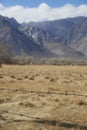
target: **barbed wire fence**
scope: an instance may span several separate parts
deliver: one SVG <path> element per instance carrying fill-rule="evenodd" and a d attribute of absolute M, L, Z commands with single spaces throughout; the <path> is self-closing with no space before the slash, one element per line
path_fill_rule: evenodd
<path fill-rule="evenodd" d="M 61 95 L 65 96 L 63 95 L 68 96 L 73 96 L 82 97 L 80 96 L 85 97 L 87 97 L 87 94 L 79 94 L 64 92 L 66 93 L 58 92 L 51 92 L 53 91 L 49 92 L 43 91 L 45 92 L 41 91 L 34 91 L 24 90 L 14 89 L 4 88 L 0 88 L 0 91 L 14 91 L 26 93 L 33 93 L 40 94 L 53 95 Z"/>
<path fill-rule="evenodd" d="M 63 125 L 66 126 L 66 125 L 72 128 L 72 127 L 76 128 L 80 127 L 79 128 L 83 130 L 87 130 L 87 126 L 82 126 L 78 124 L 74 124 L 70 123 L 72 124 L 68 123 L 54 120 L 50 120 L 50 121 L 44 118 L 36 117 L 23 114 L 18 112 L 19 113 L 15 112 L 14 112 L 6 110 L 0 110 L 0 119 L 4 121 L 7 121 L 8 119 L 7 120 L 4 116 L 3 118 L 3 113 L 6 114 L 4 113 L 15 115 L 22 117 L 24 117 L 28 119 L 26 120 L 30 120 L 30 119 L 35 122 L 38 123 L 42 123 L 43 124 L 48 123 L 52 125 L 54 125 L 58 124 L 58 125 L 63 127 Z M 34 91 L 24 90 L 14 89 L 6 88 L 2 87 L 1 89 L 0 87 L 0 91 L 12 91 L 25 93 L 38 94 L 52 95 L 56 95 L 69 96 L 84 97 L 86 97 L 87 99 L 87 94 L 81 94 L 69 93 L 65 92 L 65 93 L 60 92 L 56 92 L 50 91 L 52 92 L 40 91 Z"/>

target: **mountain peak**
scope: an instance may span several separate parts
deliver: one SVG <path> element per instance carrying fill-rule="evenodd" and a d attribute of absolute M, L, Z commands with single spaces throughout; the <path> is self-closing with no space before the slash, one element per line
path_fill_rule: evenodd
<path fill-rule="evenodd" d="M 67 57 L 76 58 L 82 58 L 86 56 L 87 56 L 87 19 L 86 17 L 82 17 L 70 18 L 59 20 L 50 21 L 40 22 L 35 22 L 20 24 L 13 18 L 11 18 L 0 16 L 0 44 L 5 44 L 11 46 L 13 52 L 15 56 L 17 55 L 21 55 L 24 53 L 38 58 L 39 57 L 64 57 L 69 58 Z"/>

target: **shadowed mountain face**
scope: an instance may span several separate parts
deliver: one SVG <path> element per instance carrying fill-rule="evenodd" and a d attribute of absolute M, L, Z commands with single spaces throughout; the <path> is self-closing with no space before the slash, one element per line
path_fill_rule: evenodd
<path fill-rule="evenodd" d="M 10 19 L 6 17 L 0 16 L 0 44 L 5 44 L 10 46 L 14 55 L 16 56 L 17 55 L 27 54 L 33 56 L 37 58 L 42 57 L 57 57 L 78 58 L 82 58 L 86 56 L 87 54 L 87 18 L 85 17 L 69 18 L 61 20 L 50 21 L 44 22 L 39 22 L 35 23 L 33 22 L 20 25 L 17 21 L 13 18 Z"/>
<path fill-rule="evenodd" d="M 8 19 L 10 18 L 0 16 L 0 44 L 4 44 L 5 45 L 6 43 L 6 47 L 8 44 L 12 50 L 12 51 L 15 56 L 18 55 L 26 54 L 29 55 L 36 57 L 36 58 L 41 57 L 46 55 L 48 57 L 54 55 L 52 54 L 48 51 L 36 44 L 33 38 L 29 36 L 28 37 L 22 32 L 18 30 L 18 27 L 21 25 L 19 24 L 13 19 Z"/>

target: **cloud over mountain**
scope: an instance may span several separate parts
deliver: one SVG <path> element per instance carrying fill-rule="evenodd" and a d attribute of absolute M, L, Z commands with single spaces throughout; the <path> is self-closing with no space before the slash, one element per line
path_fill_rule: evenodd
<path fill-rule="evenodd" d="M 13 17 L 19 22 L 22 23 L 22 22 L 37 21 L 51 20 L 65 18 L 70 17 L 83 16 L 87 16 L 87 5 L 83 4 L 85 5 L 75 6 L 71 4 L 67 4 L 61 7 L 54 7 L 56 8 L 51 7 L 47 4 L 46 3 L 42 3 L 37 7 L 32 8 L 26 7 L 25 7 L 18 5 L 7 7 L 1 4 L 0 5 L 0 14 L 6 16 L 10 18 Z"/>

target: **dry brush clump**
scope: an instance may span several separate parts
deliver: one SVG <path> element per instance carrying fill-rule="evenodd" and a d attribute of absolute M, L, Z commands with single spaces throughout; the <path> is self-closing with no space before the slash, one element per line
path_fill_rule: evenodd
<path fill-rule="evenodd" d="M 0 98 L 0 104 L 3 104 L 9 102 L 11 99 L 8 97 L 4 98 L 6 97 L 2 98 Z"/>
<path fill-rule="evenodd" d="M 20 130 L 25 129 L 23 130 L 28 130 L 32 128 L 32 130 L 44 129 L 51 130 L 63 130 L 70 129 L 77 130 L 77 128 L 78 127 L 73 127 L 73 124 L 76 124 L 78 126 L 86 126 L 87 122 L 87 101 L 86 96 L 84 97 L 87 93 L 86 94 L 87 88 L 87 66 L 56 66 L 32 65 L 24 65 L 26 66 L 20 65 L 3 65 L 3 66 L 0 70 L 0 75 L 2 76 L 0 79 L 0 88 L 3 87 L 9 89 L 1 91 L 0 89 L 0 110 L 7 110 L 15 113 L 22 114 L 33 117 L 37 117 L 45 119 L 45 121 L 41 120 L 44 124 L 41 124 L 40 120 L 35 122 L 28 118 L 21 116 L 11 114 L 3 113 L 2 116 L 4 116 L 8 121 L 9 122 L 4 121 L 2 125 L 8 125 L 7 130 Z M 67 122 L 69 122 L 72 124 L 70 128 L 67 127 Z M 59 122 L 60 120 L 60 124 L 65 123 L 62 126 L 54 122 Z M 51 92 L 54 93 L 61 93 L 59 94 L 50 94 Z M 84 96 L 77 96 L 79 95 L 83 94 L 82 95 Z M 69 94 L 75 94 L 73 95 L 67 95 Z M 78 130 L 80 130 L 80 128 L 78 128 Z M 42 92 L 47 92 L 45 93 Z"/>
<path fill-rule="evenodd" d="M 19 105 L 23 107 L 31 107 L 32 108 L 36 106 L 32 103 L 27 101 L 23 102 L 20 102 Z"/>
<path fill-rule="evenodd" d="M 0 104 L 4 103 L 5 101 L 5 99 L 0 99 Z"/>
<path fill-rule="evenodd" d="M 22 77 L 18 77 L 15 79 L 19 80 L 23 80 L 23 78 Z"/>
<path fill-rule="evenodd" d="M 87 105 L 87 101 L 83 99 L 78 99 L 75 101 L 76 105 L 83 106 L 83 105 Z"/>
<path fill-rule="evenodd" d="M 34 80 L 35 78 L 34 74 L 33 76 L 32 74 L 29 78 L 29 80 Z"/>
<path fill-rule="evenodd" d="M 0 78 L 3 78 L 3 75 L 0 74 Z"/>

